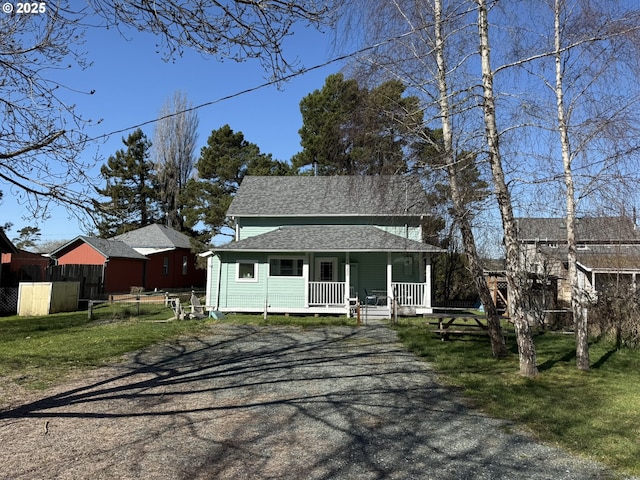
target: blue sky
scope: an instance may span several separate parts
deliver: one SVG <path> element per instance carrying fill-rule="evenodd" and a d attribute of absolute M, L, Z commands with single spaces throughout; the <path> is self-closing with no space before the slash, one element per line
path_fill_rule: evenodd
<path fill-rule="evenodd" d="M 69 98 L 85 118 L 104 119 L 99 125 L 90 128 L 87 133 L 92 137 L 131 127 L 156 118 L 163 104 L 177 89 L 185 92 L 193 105 L 208 103 L 266 83 L 267 78 L 258 61 L 237 62 L 230 60 L 224 62 L 203 58 L 200 54 L 188 51 L 174 62 L 165 62 L 156 51 L 155 38 L 149 34 L 127 31 L 125 39 L 116 30 L 90 29 L 82 49 L 94 64 L 88 69 L 67 71 L 61 79 L 65 84 L 80 91 L 96 90 L 94 95 L 69 93 Z M 274 85 L 199 109 L 199 133 L 197 155 L 212 131 L 228 123 L 234 131 L 242 131 L 247 141 L 257 144 L 262 152 L 272 154 L 275 159 L 288 160 L 300 150 L 298 130 L 302 123 L 299 107 L 300 100 L 309 93 L 323 86 L 325 77 L 340 70 L 340 65 L 335 63 L 297 77 L 282 85 L 279 91 Z M 20 227 L 38 225 L 42 232 L 41 241 L 67 240 L 84 233 L 82 225 L 62 208 L 52 210 L 50 220 L 34 219 L 26 208 L 18 203 L 7 186 L 0 183 L 3 196 L 0 223 L 12 222 L 13 226 L 7 236 L 15 238 Z M 301 65 L 307 67 L 323 64 L 341 52 L 332 49 L 332 32 L 323 34 L 311 29 L 299 28 L 286 44 L 284 51 L 288 58 L 298 58 Z M 132 130 L 110 136 L 107 141 L 90 147 L 82 154 L 88 159 L 99 153 L 105 162 L 107 157 L 123 147 L 122 141 Z M 154 124 L 141 127 L 149 139 L 153 139 Z"/>

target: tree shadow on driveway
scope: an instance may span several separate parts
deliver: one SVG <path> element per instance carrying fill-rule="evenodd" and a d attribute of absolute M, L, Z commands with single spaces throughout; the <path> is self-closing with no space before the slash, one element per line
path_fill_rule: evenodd
<path fill-rule="evenodd" d="M 491 419 L 466 407 L 453 391 L 438 384 L 429 366 L 401 348 L 393 332 L 384 326 L 323 328 L 303 330 L 298 328 L 214 325 L 209 336 L 164 345 L 133 355 L 126 364 L 94 372 L 83 382 L 61 388 L 37 400 L 0 413 L 0 473 L 11 478 L 80 478 L 229 479 L 244 478 L 267 479 L 384 479 L 432 478 L 437 479 L 489 478 L 570 479 L 607 478 L 611 475 L 598 465 L 574 458 L 561 451 L 535 442 L 503 421 Z"/>

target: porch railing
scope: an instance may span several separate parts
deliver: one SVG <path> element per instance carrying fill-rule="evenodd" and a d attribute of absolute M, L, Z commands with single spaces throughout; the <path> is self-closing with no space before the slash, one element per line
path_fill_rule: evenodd
<path fill-rule="evenodd" d="M 399 305 L 404 306 L 425 306 L 425 295 L 426 283 L 393 282 L 392 285 L 395 297 L 398 301 Z"/>
<path fill-rule="evenodd" d="M 345 305 L 345 282 L 309 282 L 309 305 Z"/>

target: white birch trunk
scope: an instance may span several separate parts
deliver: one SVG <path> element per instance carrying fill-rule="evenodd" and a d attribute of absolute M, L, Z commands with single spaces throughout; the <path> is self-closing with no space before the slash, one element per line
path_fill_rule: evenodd
<path fill-rule="evenodd" d="M 571 305 L 574 322 L 576 345 L 576 366 L 582 370 L 588 370 L 590 362 L 589 355 L 587 318 L 583 306 L 582 291 L 578 283 L 577 262 L 577 246 L 575 230 L 576 224 L 576 205 L 568 127 L 565 108 L 562 61 L 561 21 L 560 17 L 561 11 L 561 0 L 555 0 L 554 13 L 555 72 L 556 78 L 555 92 L 557 107 L 558 130 L 560 139 L 564 178 L 566 190 L 566 222 L 568 257 L 568 273 L 571 291 Z"/>
<path fill-rule="evenodd" d="M 434 0 L 435 28 L 435 50 L 437 65 L 438 100 L 442 129 L 443 139 L 448 176 L 455 217 L 461 232 L 464 247 L 477 291 L 484 306 L 487 317 L 487 322 L 493 357 L 500 358 L 506 356 L 507 351 L 500 323 L 499 316 L 484 276 L 483 268 L 480 263 L 473 231 L 465 209 L 464 203 L 458 179 L 453 143 L 453 134 L 451 124 L 449 94 L 447 82 L 447 73 L 444 49 L 445 45 L 442 28 L 443 13 L 442 0 Z"/>
<path fill-rule="evenodd" d="M 482 101 L 486 139 L 488 147 L 489 162 L 491 167 L 495 191 L 502 219 L 506 252 L 506 274 L 509 292 L 509 313 L 515 329 L 519 353 L 520 374 L 529 377 L 534 377 L 538 374 L 536 353 L 531 329 L 526 318 L 523 308 L 523 298 L 526 279 L 523 270 L 520 265 L 516 226 L 509 190 L 505 180 L 499 144 L 499 137 L 495 112 L 496 107 L 495 102 L 493 83 L 493 73 L 491 69 L 488 13 L 486 0 L 477 0 L 478 8 L 478 25 L 480 44 L 480 52 L 482 73 L 483 95 Z"/>

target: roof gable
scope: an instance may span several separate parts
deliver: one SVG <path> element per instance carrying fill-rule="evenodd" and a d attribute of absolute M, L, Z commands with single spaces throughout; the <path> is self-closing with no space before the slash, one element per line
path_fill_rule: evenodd
<path fill-rule="evenodd" d="M 18 251 L 17 249 L 9 239 L 2 228 L 0 228 L 0 252 L 9 253 L 15 253 Z"/>
<path fill-rule="evenodd" d="M 50 253 L 52 257 L 57 258 L 74 249 L 78 244 L 83 243 L 90 245 L 96 251 L 106 258 L 126 258 L 146 260 L 146 257 L 137 252 L 132 248 L 123 242 L 110 239 L 104 239 L 86 236 L 79 236 Z"/>
<path fill-rule="evenodd" d="M 346 216 L 353 215 L 390 216 L 423 215 L 429 212 L 427 197 L 416 177 L 398 176 L 245 176 L 227 212 L 228 216 Z"/>
<path fill-rule="evenodd" d="M 626 242 L 633 243 L 640 242 L 640 233 L 632 219 L 625 217 L 583 217 L 576 220 L 576 238 L 579 243 L 599 243 Z M 567 233 L 566 226 L 566 218 L 518 218 L 518 238 L 523 241 L 545 241 L 566 242 Z"/>
<path fill-rule="evenodd" d="M 169 227 L 163 225 L 153 224 L 115 236 L 110 240 L 115 240 L 123 242 L 133 248 L 158 249 L 191 248 L 190 237 Z"/>
<path fill-rule="evenodd" d="M 217 247 L 213 251 L 277 252 L 341 251 L 395 252 L 443 252 L 441 248 L 422 243 L 392 234 L 373 226 L 357 226 L 325 225 L 323 226 L 291 226 L 281 227 L 269 232 Z"/>

